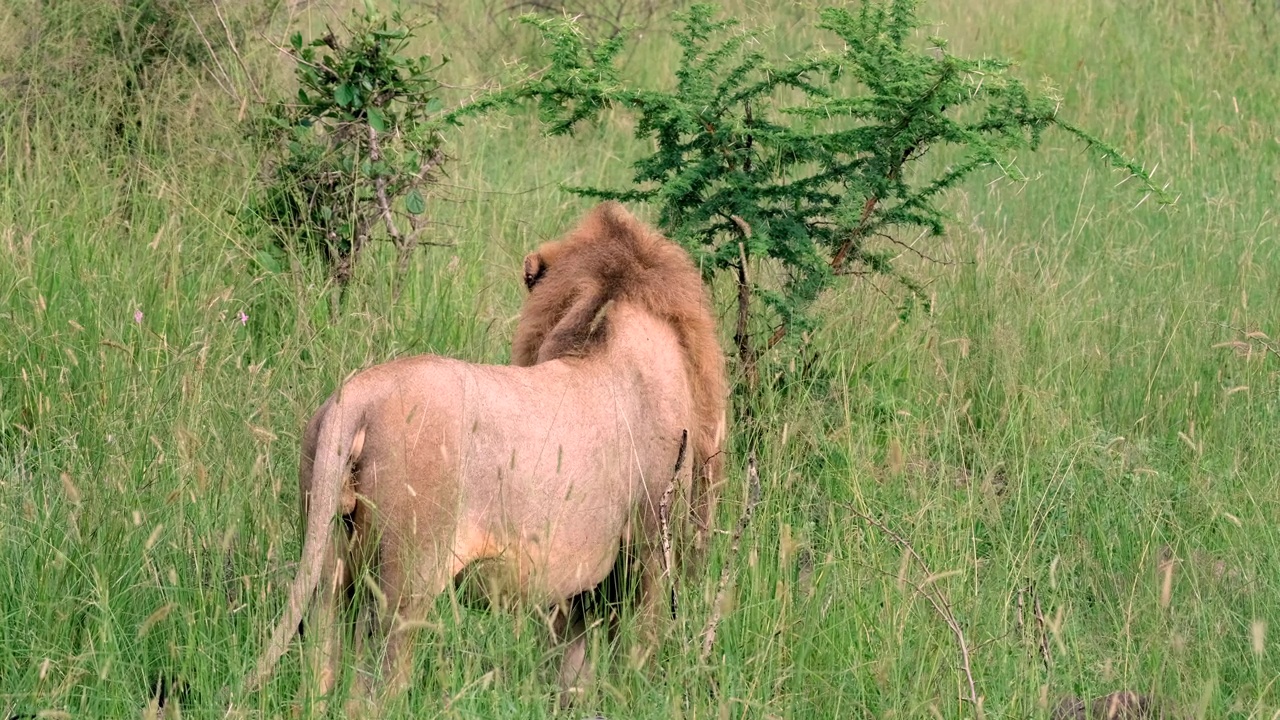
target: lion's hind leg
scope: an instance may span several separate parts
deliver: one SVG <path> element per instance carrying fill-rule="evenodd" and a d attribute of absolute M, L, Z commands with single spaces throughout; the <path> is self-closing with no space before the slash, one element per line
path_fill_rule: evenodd
<path fill-rule="evenodd" d="M 404 536 L 388 530 L 382 538 L 379 549 L 378 592 L 379 618 L 376 624 L 385 645 L 381 663 L 384 703 L 393 700 L 409 687 L 412 675 L 414 643 L 418 630 L 429 625 L 429 615 L 436 599 L 453 581 L 445 548 L 450 544 L 440 539 L 424 542 L 421 535 Z"/>
<path fill-rule="evenodd" d="M 562 708 L 570 707 L 591 683 L 593 674 L 587 655 L 588 636 L 583 596 L 579 595 L 564 601 L 553 608 L 550 623 L 553 641 L 564 648 L 559 673 L 559 703 Z"/>

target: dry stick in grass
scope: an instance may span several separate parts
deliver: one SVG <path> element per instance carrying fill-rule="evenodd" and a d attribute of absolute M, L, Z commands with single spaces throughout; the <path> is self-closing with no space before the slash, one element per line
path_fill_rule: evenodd
<path fill-rule="evenodd" d="M 1037 623 L 1037 634 L 1041 656 L 1046 670 L 1051 670 L 1052 659 L 1047 629 L 1039 597 L 1034 592 L 1033 587 L 1034 612 Z"/>
<path fill-rule="evenodd" d="M 722 609 L 727 591 L 731 568 L 738 553 L 742 536 L 751 519 L 755 507 L 759 501 L 761 493 L 754 451 L 749 454 L 747 471 L 748 481 L 748 490 L 743 512 L 733 533 L 729 553 L 724 561 L 717 587 L 717 592 L 712 607 L 712 612 L 702 632 L 703 644 L 699 662 L 704 665 L 710 656 L 714 643 L 718 626 L 722 619 Z"/>
<path fill-rule="evenodd" d="M 670 597 L 670 609 L 673 620 L 677 615 L 678 606 L 674 576 L 672 571 L 673 565 L 672 539 L 670 521 L 670 506 L 673 499 L 679 474 L 685 460 L 688 440 L 688 433 L 686 429 L 682 434 L 682 438 L 671 481 L 661 497 L 659 511 L 664 568 L 663 573 L 668 586 Z"/>
<path fill-rule="evenodd" d="M 853 513 L 888 536 L 915 560 L 927 578 L 924 586 L 903 578 L 904 581 L 927 599 L 941 618 L 942 617 L 955 636 L 959 647 L 962 668 L 968 685 L 969 699 L 975 709 L 981 708 L 971 668 L 970 655 L 966 639 L 958 621 L 955 617 L 945 596 L 934 586 L 926 587 L 935 576 L 911 544 L 898 534 L 880 522 L 850 507 Z"/>
<path fill-rule="evenodd" d="M 241 69 L 250 88 L 253 92 L 255 97 L 260 104 L 265 101 L 261 93 L 254 82 L 253 76 L 249 71 L 236 45 L 231 31 L 222 13 L 217 0 L 214 0 L 213 7 L 216 15 L 222 27 L 229 46 Z"/>
<path fill-rule="evenodd" d="M 1256 341 L 1267 351 L 1280 358 L 1280 347 L 1273 343 L 1269 337 L 1264 333 L 1260 331 L 1248 331 L 1243 328 L 1234 326 L 1228 323 L 1214 322 L 1213 324 L 1229 330 L 1243 336 L 1248 340 L 1252 341 Z M 1213 347 L 1220 347 L 1216 345 Z"/>
<path fill-rule="evenodd" d="M 1034 616 L 1036 621 L 1036 643 L 1042 660 L 1047 671 L 1051 669 L 1051 658 L 1044 618 L 1039 597 L 1033 584 L 1023 588 L 1019 588 L 1017 592 L 1017 628 L 1020 638 L 1025 628 L 1024 619 L 1025 595 L 1030 592 L 1032 599 Z"/>
<path fill-rule="evenodd" d="M 199 23 L 192 12 L 188 9 L 188 15 L 194 27 L 199 35 L 221 76 L 210 71 L 210 75 L 214 77 L 215 81 L 224 92 L 237 102 L 243 105 L 244 101 L 236 90 L 235 85 L 217 55 Z"/>

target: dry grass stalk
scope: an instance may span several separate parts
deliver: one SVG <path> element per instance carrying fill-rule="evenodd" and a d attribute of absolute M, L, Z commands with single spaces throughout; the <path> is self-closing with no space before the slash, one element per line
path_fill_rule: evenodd
<path fill-rule="evenodd" d="M 1228 323 L 1216 322 L 1213 324 L 1244 337 L 1244 341 L 1230 341 L 1216 344 L 1212 347 L 1230 347 L 1246 357 L 1252 352 L 1252 343 L 1257 342 L 1265 350 L 1280 359 L 1280 346 L 1264 333 L 1258 330 L 1252 331 Z"/>
<path fill-rule="evenodd" d="M 1034 595 L 1034 612 L 1037 623 L 1037 634 L 1042 659 L 1047 671 L 1051 666 L 1051 654 L 1044 616 L 1038 595 Z"/>
<path fill-rule="evenodd" d="M 711 614 L 702 632 L 703 644 L 699 662 L 705 664 L 709 658 L 714 644 L 718 627 L 721 621 L 727 592 L 730 573 L 734 560 L 738 554 L 742 536 L 751 519 L 761 494 L 755 455 L 752 451 L 748 457 L 747 475 L 748 479 L 748 491 L 742 514 L 732 536 L 729 554 L 723 563 Z"/>
<path fill-rule="evenodd" d="M 960 625 L 954 614 L 946 597 L 933 583 L 920 584 L 903 576 L 902 580 L 927 599 L 940 617 L 944 620 L 956 638 L 959 649 L 962 669 L 968 688 L 968 699 L 977 713 L 981 711 L 982 704 L 977 692 L 972 670 L 971 658 L 966 638 Z M 936 578 L 922 558 L 908 541 L 882 523 L 853 508 L 849 508 L 853 513 L 889 537 L 913 558 L 926 578 Z"/>
<path fill-rule="evenodd" d="M 685 461 L 689 433 L 685 431 L 682 436 L 682 440 L 673 472 L 672 478 L 661 498 L 659 508 L 659 516 L 661 528 L 661 539 L 663 551 L 663 573 L 668 585 L 670 596 L 670 610 L 673 618 L 677 616 L 678 604 L 673 569 L 674 565 L 672 535 L 670 519 L 670 510 L 680 471 Z"/>

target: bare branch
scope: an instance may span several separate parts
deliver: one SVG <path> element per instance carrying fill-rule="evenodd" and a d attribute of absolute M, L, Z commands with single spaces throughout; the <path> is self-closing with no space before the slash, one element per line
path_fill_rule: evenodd
<path fill-rule="evenodd" d="M 904 577 L 904 581 L 928 600 L 938 614 L 946 623 L 956 638 L 961 658 L 961 665 L 969 690 L 969 700 L 975 709 L 981 706 L 971 668 L 971 660 L 965 635 L 946 598 L 935 583 L 918 584 Z M 935 577 L 922 558 L 908 541 L 882 523 L 853 508 L 848 508 L 856 515 L 885 534 L 904 550 L 916 563 L 927 579 Z"/>
<path fill-rule="evenodd" d="M 703 644 L 699 663 L 706 663 L 711 654 L 719 625 L 721 621 L 733 562 L 738 554 L 742 536 L 752 517 L 755 508 L 759 501 L 761 492 L 754 450 L 749 454 L 747 468 L 748 490 L 742 514 L 732 536 L 729 553 L 723 563 L 711 614 L 702 631 Z"/>
<path fill-rule="evenodd" d="M 215 73 L 214 78 L 218 85 L 233 99 L 238 102 L 242 102 L 233 82 L 226 71 L 199 23 L 192 12 L 188 9 L 188 16 L 214 62 L 222 76 L 220 79 Z"/>
<path fill-rule="evenodd" d="M 401 234 L 395 225 L 386 191 L 386 179 L 380 175 L 375 181 L 376 194 L 382 218 L 389 233 L 397 247 L 403 247 L 403 240 Z M 381 160 L 381 152 L 377 137 L 377 131 L 370 125 L 368 126 L 369 152 L 371 161 L 375 163 Z"/>
<path fill-rule="evenodd" d="M 941 265 L 947 266 L 956 265 L 955 261 L 947 260 L 940 260 L 930 256 L 917 248 L 894 237 L 884 233 L 873 233 L 877 236 L 909 251 L 924 260 Z"/>
<path fill-rule="evenodd" d="M 1228 323 L 1216 322 L 1211 322 L 1211 324 L 1230 330 L 1235 333 L 1244 337 L 1248 340 L 1257 342 L 1267 351 L 1280 358 L 1280 349 L 1266 334 L 1259 331 L 1248 331 L 1243 328 L 1234 326 Z"/>
<path fill-rule="evenodd" d="M 240 67 L 250 88 L 253 92 L 255 97 L 259 103 L 263 103 L 264 99 L 253 80 L 253 78 L 246 65 L 234 41 L 232 34 L 226 21 L 221 11 L 219 4 L 217 0 L 213 0 L 212 4 L 216 15 L 223 28 L 228 44 Z"/>
<path fill-rule="evenodd" d="M 670 608 L 673 619 L 677 616 L 678 606 L 674 575 L 672 570 L 674 563 L 672 545 L 672 537 L 670 521 L 670 513 L 671 505 L 678 482 L 680 472 L 685 462 L 688 442 L 688 431 L 684 430 L 671 481 L 662 496 L 659 508 L 659 516 L 661 527 L 661 539 L 663 551 L 663 573 L 668 583 L 670 594 Z"/>

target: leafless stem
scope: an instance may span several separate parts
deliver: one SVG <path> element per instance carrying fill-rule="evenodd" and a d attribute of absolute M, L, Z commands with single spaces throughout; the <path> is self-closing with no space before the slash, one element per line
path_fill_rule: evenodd
<path fill-rule="evenodd" d="M 733 562 L 738 553 L 742 536 L 752 517 L 755 508 L 759 501 L 761 492 L 754 451 L 748 455 L 747 475 L 748 483 L 747 497 L 742 514 L 732 536 L 729 554 L 724 560 L 711 613 L 702 631 L 703 644 L 700 656 L 700 663 L 705 664 L 711 655 L 718 627 L 721 621 Z"/>
<path fill-rule="evenodd" d="M 1260 331 L 1248 331 L 1243 328 L 1234 326 L 1228 323 L 1217 322 L 1213 322 L 1213 324 L 1229 330 L 1243 336 L 1248 340 L 1255 341 L 1259 343 L 1265 350 L 1280 358 L 1280 347 L 1273 343 L 1268 336 Z"/>
<path fill-rule="evenodd" d="M 678 606 L 673 569 L 674 563 L 672 545 L 672 534 L 670 520 L 671 503 L 678 483 L 679 475 L 686 458 L 688 439 L 688 431 L 684 430 L 671 481 L 661 497 L 659 509 L 659 516 L 661 527 L 661 537 L 663 552 L 663 574 L 667 581 L 670 593 L 670 608 L 673 619 L 677 614 Z"/>
<path fill-rule="evenodd" d="M 965 635 L 944 594 L 933 584 L 926 580 L 925 584 L 918 584 L 904 577 L 901 579 L 927 599 L 940 617 L 944 620 L 956 638 L 960 653 L 962 669 L 968 686 L 969 700 L 975 709 L 981 706 L 971 668 L 971 660 Z M 907 553 L 917 564 L 926 577 L 930 579 L 935 577 L 922 558 L 908 541 L 882 523 L 850 507 L 853 513 L 888 536 Z"/>
<path fill-rule="evenodd" d="M 878 237 L 882 238 L 907 250 L 914 254 L 918 257 L 929 262 L 946 266 L 954 265 L 955 261 L 937 259 L 927 254 L 913 246 L 889 235 L 884 233 L 873 233 Z"/>
<path fill-rule="evenodd" d="M 1046 670 L 1050 669 L 1051 663 L 1051 656 L 1046 625 L 1039 597 L 1035 595 L 1033 589 L 1033 603 L 1034 613 L 1037 623 L 1037 632 L 1039 648 Z"/>
<path fill-rule="evenodd" d="M 386 182 L 385 177 L 379 176 L 375 181 L 375 185 L 379 208 L 388 233 L 396 245 L 403 250 L 403 240 L 401 234 L 396 226 L 391 212 L 390 205 L 386 192 Z M 367 127 L 369 142 L 370 160 L 374 163 L 381 161 L 381 154 L 380 145 L 377 138 L 377 132 L 371 124 Z"/>
<path fill-rule="evenodd" d="M 234 41 L 232 34 L 222 13 L 218 1 L 214 0 L 213 5 L 214 10 L 223 28 L 228 44 L 240 67 L 250 88 L 253 92 L 255 97 L 259 103 L 265 102 L 263 97 L 256 86 L 250 73 Z"/>
<path fill-rule="evenodd" d="M 188 10 L 188 15 L 214 63 L 222 77 L 214 76 L 215 81 L 234 101 L 241 102 L 241 98 L 235 90 L 235 86 L 221 62 L 204 32 L 202 27 L 192 12 Z"/>

